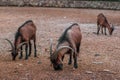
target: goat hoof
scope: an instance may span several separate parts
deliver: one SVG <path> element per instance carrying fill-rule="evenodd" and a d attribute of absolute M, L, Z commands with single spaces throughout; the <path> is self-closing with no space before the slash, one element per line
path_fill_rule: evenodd
<path fill-rule="evenodd" d="M 28 58 L 25 58 L 26 61 Z"/>
<path fill-rule="evenodd" d="M 74 65 L 74 68 L 77 69 L 79 67 L 76 65 Z"/>
<path fill-rule="evenodd" d="M 71 65 L 72 63 L 73 62 L 68 62 L 68 65 Z"/>

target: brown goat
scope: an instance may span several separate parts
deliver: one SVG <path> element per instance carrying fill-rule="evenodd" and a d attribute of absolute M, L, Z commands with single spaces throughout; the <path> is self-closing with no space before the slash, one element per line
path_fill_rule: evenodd
<path fill-rule="evenodd" d="M 6 39 L 10 44 L 12 48 L 11 52 L 12 50 L 11 55 L 12 53 L 12 59 L 15 60 L 15 59 L 18 54 L 19 50 L 21 51 L 20 54 L 19 60 L 20 59 L 23 57 L 22 51 L 22 47 L 25 43 L 26 46 L 25 51 L 26 51 L 26 55 L 25 59 L 28 59 L 28 55 L 29 57 L 31 54 L 31 40 L 33 40 L 34 44 L 34 57 L 37 57 L 36 52 L 36 27 L 33 22 L 32 20 L 27 20 L 29 21 L 26 21 L 23 25 L 19 27 L 15 35 L 14 46 L 12 43 L 9 39 Z M 28 46 L 29 47 L 29 56 L 28 54 Z"/>
<path fill-rule="evenodd" d="M 113 24 L 111 28 L 110 25 L 107 20 L 107 19 L 101 12 L 97 17 L 97 33 L 98 35 L 101 27 L 101 32 L 103 35 L 103 27 L 104 29 L 105 35 L 107 35 L 106 32 L 106 28 L 108 28 L 109 34 L 112 35 L 114 28 Z"/>
<path fill-rule="evenodd" d="M 63 65 L 62 60 L 63 62 L 64 56 L 67 52 L 68 54 L 69 52 L 70 56 L 68 64 L 70 65 L 72 62 L 72 55 L 74 59 L 74 68 L 78 68 L 77 60 L 77 56 L 80 50 L 80 48 L 82 36 L 81 32 L 80 27 L 77 23 L 75 23 L 73 24 L 65 30 L 61 37 L 59 38 L 57 46 L 55 51 L 53 53 L 52 50 L 52 43 L 51 41 L 50 50 L 50 58 L 52 65 L 53 63 L 53 68 L 56 70 L 61 70 L 63 69 Z"/>

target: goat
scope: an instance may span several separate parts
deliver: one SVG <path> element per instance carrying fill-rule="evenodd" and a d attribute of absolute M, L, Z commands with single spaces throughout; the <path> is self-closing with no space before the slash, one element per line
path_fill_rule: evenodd
<path fill-rule="evenodd" d="M 22 46 L 25 45 L 27 46 L 25 47 L 26 57 L 25 58 L 27 61 L 28 57 L 29 56 L 31 55 L 31 47 L 32 49 L 31 44 L 32 46 L 31 41 L 32 39 L 34 43 L 34 57 L 37 57 L 36 52 L 36 27 L 32 20 L 29 20 L 24 23 L 24 24 L 19 27 L 15 35 L 14 45 L 13 43 L 12 45 L 12 42 L 8 39 L 6 39 L 10 44 L 12 48 L 11 52 L 12 56 L 12 59 L 15 60 L 16 56 L 17 56 L 19 51 L 20 51 L 20 54 L 19 59 L 22 59 L 23 56 L 22 51 L 23 53 L 22 49 L 23 50 Z M 29 48 L 29 54 L 28 56 L 28 46 Z"/>
<path fill-rule="evenodd" d="M 68 64 L 70 65 L 72 62 L 72 55 L 74 59 L 74 68 L 78 68 L 77 60 L 77 56 L 80 50 L 81 41 L 82 37 L 81 31 L 79 25 L 76 23 L 73 24 L 65 30 L 61 36 L 58 40 L 58 43 L 54 52 L 52 52 L 52 41 L 50 41 L 50 60 L 53 65 L 54 70 L 62 70 L 63 68 L 63 64 L 62 62 L 64 58 L 64 55 L 68 53 L 70 54 L 69 60 Z"/>
<path fill-rule="evenodd" d="M 103 35 L 103 27 L 104 29 L 105 35 L 107 35 L 106 32 L 106 28 L 108 28 L 109 34 L 112 35 L 114 28 L 113 24 L 111 28 L 110 25 L 107 20 L 107 18 L 102 14 L 104 13 L 100 13 L 97 17 L 97 33 L 98 35 L 101 27 L 101 32 Z"/>

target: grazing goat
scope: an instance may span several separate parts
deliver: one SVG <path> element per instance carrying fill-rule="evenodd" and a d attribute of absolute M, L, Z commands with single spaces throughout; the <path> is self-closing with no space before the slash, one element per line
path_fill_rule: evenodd
<path fill-rule="evenodd" d="M 97 33 L 98 35 L 101 27 L 101 32 L 103 35 L 103 27 L 104 29 L 105 35 L 107 35 L 106 32 L 106 28 L 108 28 L 109 34 L 112 35 L 114 28 L 113 24 L 111 28 L 110 25 L 107 20 L 107 19 L 101 12 L 97 17 Z"/>
<path fill-rule="evenodd" d="M 15 35 L 14 46 L 12 43 L 9 39 L 6 39 L 10 44 L 12 48 L 11 52 L 12 56 L 12 59 L 15 60 L 16 56 L 17 56 L 19 51 L 20 51 L 20 55 L 19 59 L 21 59 L 23 57 L 22 50 L 22 46 L 25 45 L 26 45 L 25 49 L 26 55 L 25 59 L 28 59 L 28 55 L 29 57 L 31 54 L 31 40 L 33 40 L 34 44 L 34 57 L 37 57 L 36 52 L 36 27 L 33 22 L 32 20 L 27 20 L 29 21 L 26 21 L 23 25 L 19 27 Z M 28 46 L 29 47 L 29 56 L 28 54 Z"/>
<path fill-rule="evenodd" d="M 79 25 L 76 23 L 73 24 L 65 30 L 61 37 L 59 38 L 57 46 L 56 45 L 56 49 L 53 53 L 52 50 L 52 42 L 49 43 L 51 43 L 50 46 L 50 58 L 51 62 L 53 65 L 54 70 L 61 70 L 63 69 L 63 65 L 62 60 L 63 62 L 64 56 L 67 52 L 68 54 L 69 52 L 70 56 L 68 64 L 70 65 L 72 62 L 72 55 L 74 59 L 74 68 L 78 68 L 77 60 L 77 56 L 80 50 L 81 41 L 82 37 L 81 31 Z"/>

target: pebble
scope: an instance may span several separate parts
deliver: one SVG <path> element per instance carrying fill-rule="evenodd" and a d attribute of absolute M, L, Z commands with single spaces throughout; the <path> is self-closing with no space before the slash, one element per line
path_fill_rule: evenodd
<path fill-rule="evenodd" d="M 95 57 L 100 56 L 100 54 L 96 54 L 94 55 Z"/>
<path fill-rule="evenodd" d="M 91 62 L 94 64 L 103 64 L 103 62 Z"/>
<path fill-rule="evenodd" d="M 86 71 L 87 74 L 92 74 L 94 72 L 90 71 Z"/>
<path fill-rule="evenodd" d="M 111 71 L 108 69 L 104 69 L 103 72 L 107 72 L 112 74 L 116 74 L 116 72 L 112 71 Z"/>
<path fill-rule="evenodd" d="M 20 63 L 17 65 L 22 66 L 24 65 Z"/>
<path fill-rule="evenodd" d="M 64 19 L 66 19 L 66 16 L 64 16 Z"/>
<path fill-rule="evenodd" d="M 43 62 L 39 61 L 36 63 L 40 64 Z"/>
<path fill-rule="evenodd" d="M 102 71 L 109 72 L 111 71 L 107 69 L 105 69 Z"/>

